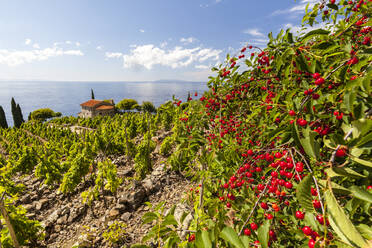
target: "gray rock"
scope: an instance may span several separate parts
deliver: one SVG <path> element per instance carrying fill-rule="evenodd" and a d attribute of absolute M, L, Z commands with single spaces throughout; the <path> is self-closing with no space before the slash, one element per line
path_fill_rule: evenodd
<path fill-rule="evenodd" d="M 57 224 L 66 224 L 68 218 L 67 215 L 64 215 L 57 220 Z"/>
<path fill-rule="evenodd" d="M 44 222 L 44 223 L 46 227 L 50 226 L 55 223 L 59 216 L 58 213 L 58 209 L 57 209 L 48 216 L 47 217 L 45 221 Z"/>
<path fill-rule="evenodd" d="M 141 205 L 144 200 L 144 199 L 146 196 L 146 192 L 145 188 L 141 185 L 136 188 L 134 192 L 131 192 L 127 195 L 122 196 L 118 201 L 119 204 L 125 204 L 130 209 L 136 209 Z"/>
<path fill-rule="evenodd" d="M 48 199 L 44 198 L 42 199 L 37 202 L 35 207 L 37 211 L 38 209 L 38 211 L 40 210 L 46 206 L 48 202 Z"/>
<path fill-rule="evenodd" d="M 120 214 L 120 211 L 116 209 L 111 209 L 109 212 L 109 219 L 112 220 L 116 219 Z"/>
<path fill-rule="evenodd" d="M 57 234 L 58 233 L 61 231 L 61 225 L 56 225 L 54 226 L 54 230 Z"/>
<path fill-rule="evenodd" d="M 20 200 L 23 204 L 28 204 L 32 202 L 31 200 L 31 196 L 28 194 L 24 195 Z"/>
<path fill-rule="evenodd" d="M 121 220 L 124 221 L 129 221 L 129 220 L 132 216 L 133 215 L 129 212 L 125 212 L 125 213 L 121 215 Z"/>

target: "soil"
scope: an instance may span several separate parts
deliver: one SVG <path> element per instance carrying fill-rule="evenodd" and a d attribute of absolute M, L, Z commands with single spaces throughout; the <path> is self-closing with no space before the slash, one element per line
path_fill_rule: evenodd
<path fill-rule="evenodd" d="M 134 162 L 125 156 L 109 157 L 117 165 L 118 175 L 123 181 L 115 195 L 105 191 L 100 195 L 98 200 L 94 200 L 90 206 L 84 203 L 80 194 L 94 184 L 88 175 L 84 182 L 80 183 L 73 193 L 66 195 L 58 192 L 58 186 L 52 187 L 43 184 L 41 180 L 32 175 L 20 176 L 14 180 L 18 183 L 23 183 L 27 188 L 16 204 L 25 206 L 28 218 L 40 221 L 45 228 L 45 239 L 36 246 L 38 247 L 59 248 L 82 247 L 129 247 L 133 244 L 140 243 L 142 238 L 151 228 L 151 224 L 142 225 L 142 215 L 152 210 L 144 202 L 149 202 L 154 206 L 161 202 L 165 202 L 165 208 L 168 209 L 179 203 L 188 189 L 194 186 L 192 182 L 179 173 L 167 169 L 166 158 L 158 153 L 161 142 L 169 133 L 163 133 L 153 138 L 157 143 L 157 147 L 152 154 L 153 170 L 143 181 L 134 181 Z M 125 224 L 124 233 L 116 244 L 111 243 L 102 236 L 114 222 Z M 102 160 L 103 158 L 99 156 L 95 160 Z"/>

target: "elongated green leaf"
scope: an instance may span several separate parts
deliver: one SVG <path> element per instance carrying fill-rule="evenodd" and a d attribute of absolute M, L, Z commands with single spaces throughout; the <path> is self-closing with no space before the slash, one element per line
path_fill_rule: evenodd
<path fill-rule="evenodd" d="M 317 30 L 313 30 L 307 33 L 302 37 L 302 41 L 308 40 L 309 39 L 315 36 L 320 35 L 327 35 L 331 32 L 326 30 L 320 29 L 315 29 Z"/>
<path fill-rule="evenodd" d="M 358 198 L 359 199 L 367 202 L 372 203 L 372 194 L 369 192 L 356 186 L 352 186 L 350 189 L 354 197 Z"/>
<path fill-rule="evenodd" d="M 372 132 L 371 132 L 365 136 L 361 138 L 357 144 L 358 147 L 362 147 L 366 144 L 372 141 Z"/>
<path fill-rule="evenodd" d="M 199 231 L 196 235 L 196 239 L 195 241 L 196 247 L 205 248 L 212 248 L 212 244 L 210 239 L 208 231 L 204 231 Z"/>
<path fill-rule="evenodd" d="M 330 177 L 345 176 L 356 178 L 363 178 L 367 177 L 355 171 L 350 168 L 344 167 L 346 168 L 329 168 L 324 171 L 326 171 L 328 176 Z"/>
<path fill-rule="evenodd" d="M 307 155 L 308 155 L 313 158 L 317 159 L 319 157 L 319 153 L 320 147 L 318 143 L 315 139 L 315 137 L 317 134 L 317 133 L 312 131 L 309 129 L 305 129 L 303 133 L 304 137 L 303 139 L 300 139 L 301 144 L 303 147 Z"/>
<path fill-rule="evenodd" d="M 240 238 L 245 248 L 249 248 L 250 246 L 250 240 L 248 236 L 241 236 Z"/>
<path fill-rule="evenodd" d="M 336 224 L 332 216 L 330 216 L 332 215 L 328 216 L 328 221 L 329 219 L 330 224 L 334 230 L 344 243 L 341 244 L 347 243 L 346 244 L 348 245 L 345 247 L 354 247 L 349 241 L 340 229 Z"/>
<path fill-rule="evenodd" d="M 221 239 L 222 238 L 230 244 L 237 248 L 245 248 L 243 244 L 238 235 L 233 228 L 229 227 L 225 227 L 222 231 L 220 235 Z"/>
<path fill-rule="evenodd" d="M 364 165 L 368 167 L 372 167 L 372 162 L 365 160 L 354 157 L 351 157 L 352 160 L 360 164 Z"/>
<path fill-rule="evenodd" d="M 265 220 L 263 224 L 259 227 L 258 232 L 258 238 L 262 247 L 265 248 L 269 247 L 268 246 L 269 236 L 270 222 L 269 220 Z"/>
<path fill-rule="evenodd" d="M 145 224 L 149 223 L 158 218 L 158 215 L 157 214 L 152 212 L 149 212 L 143 215 L 143 224 Z"/>
<path fill-rule="evenodd" d="M 315 210 L 312 203 L 311 188 L 312 179 L 311 175 L 307 175 L 299 184 L 296 190 L 296 195 L 299 202 L 301 206 L 309 212 L 314 212 Z"/>
<path fill-rule="evenodd" d="M 369 226 L 365 224 L 361 224 L 357 226 L 357 228 L 364 238 L 369 239 L 367 240 L 372 240 L 372 227 Z"/>
<path fill-rule="evenodd" d="M 340 237 L 343 235 L 349 242 L 351 244 L 357 247 L 362 247 L 366 246 L 366 242 L 353 224 L 344 212 L 340 205 L 338 203 L 330 189 L 324 193 L 326 203 L 328 207 L 328 211 L 333 220 L 331 224 L 332 227 Z"/>

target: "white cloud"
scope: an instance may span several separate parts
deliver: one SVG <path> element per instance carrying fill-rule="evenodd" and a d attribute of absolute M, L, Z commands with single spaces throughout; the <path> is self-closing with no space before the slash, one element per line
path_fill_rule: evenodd
<path fill-rule="evenodd" d="M 80 42 L 75 42 L 75 45 L 78 47 L 81 45 Z"/>
<path fill-rule="evenodd" d="M 303 26 L 296 26 L 290 23 L 288 23 L 284 25 L 284 29 L 286 30 L 286 29 L 290 28 L 291 32 L 295 34 L 296 35 L 304 34 L 310 31 L 317 29 L 323 29 L 333 31 L 332 26 L 333 25 L 328 24 L 327 26 L 325 23 L 315 24 L 311 27 L 312 26 L 301 27 Z"/>
<path fill-rule="evenodd" d="M 196 41 L 197 39 L 193 37 L 188 37 L 190 38 L 181 38 L 180 41 L 181 42 L 185 44 L 190 44 Z"/>
<path fill-rule="evenodd" d="M 33 43 L 33 48 L 37 49 L 41 49 L 40 48 L 39 44 L 35 43 L 34 45 Z"/>
<path fill-rule="evenodd" d="M 110 52 L 106 52 L 105 55 L 107 58 L 119 58 L 123 56 L 123 54 L 119 52 L 113 52 L 115 53 Z"/>
<path fill-rule="evenodd" d="M 153 44 L 148 44 L 150 45 L 137 46 L 132 49 L 129 54 L 115 53 L 106 53 L 106 58 L 123 58 L 123 68 L 145 68 L 151 70 L 155 65 L 159 65 L 174 68 L 172 69 L 188 66 L 194 62 L 202 62 L 208 60 L 219 60 L 219 54 L 223 51 L 214 49 L 197 47 L 188 49 L 178 46 L 174 48 L 169 50 L 165 50 L 159 47 L 154 46 Z"/>
<path fill-rule="evenodd" d="M 266 36 L 257 29 L 255 28 L 251 29 L 248 29 L 243 31 L 243 33 L 251 35 L 256 37 L 259 36 L 263 37 Z"/>
<path fill-rule="evenodd" d="M 72 44 L 72 42 L 70 41 L 65 41 L 66 44 Z"/>
<path fill-rule="evenodd" d="M 210 68 L 210 66 L 204 65 L 195 65 L 195 68 L 198 69 L 206 69 Z"/>
<path fill-rule="evenodd" d="M 292 7 L 287 9 L 281 10 L 280 9 L 275 11 L 271 14 L 272 16 L 291 13 L 293 14 L 296 13 L 300 13 L 305 11 L 307 5 L 309 5 L 308 7 L 309 9 L 313 8 L 315 4 L 319 2 L 319 0 L 301 0 L 300 3 L 299 3 Z"/>
<path fill-rule="evenodd" d="M 62 56 L 64 55 L 81 56 L 85 55 L 79 50 L 65 50 L 56 46 L 51 47 L 43 49 L 25 50 L 22 51 L 2 49 L 0 51 L 0 64 L 4 64 L 10 66 L 14 66 L 21 65 L 27 63 L 31 63 L 35 61 L 43 61 L 48 59 L 52 57 Z"/>
<path fill-rule="evenodd" d="M 96 50 L 102 50 L 104 48 L 102 46 L 98 46 L 97 45 Z"/>
<path fill-rule="evenodd" d="M 162 48 L 164 48 L 169 44 L 165 41 L 161 43 L 160 46 Z"/>
<path fill-rule="evenodd" d="M 84 54 L 79 50 L 66 50 L 68 51 L 64 51 L 63 54 L 66 55 L 70 55 L 83 56 Z"/>
<path fill-rule="evenodd" d="M 32 42 L 32 40 L 27 38 L 25 41 L 25 45 L 30 45 Z"/>
<path fill-rule="evenodd" d="M 142 29 L 138 30 L 142 33 L 144 33 L 146 31 Z"/>

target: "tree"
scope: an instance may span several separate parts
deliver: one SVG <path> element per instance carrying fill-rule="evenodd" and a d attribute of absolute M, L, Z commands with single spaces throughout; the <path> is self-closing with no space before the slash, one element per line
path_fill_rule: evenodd
<path fill-rule="evenodd" d="M 143 112 L 150 113 L 156 113 L 156 108 L 153 104 L 152 102 L 148 101 L 144 101 L 142 105 L 142 108 Z"/>
<path fill-rule="evenodd" d="M 17 109 L 17 113 L 22 124 L 24 121 L 22 111 L 19 104 L 18 103 L 16 107 Z"/>
<path fill-rule="evenodd" d="M 55 112 L 49 108 L 41 108 L 43 109 L 38 109 L 30 113 L 29 118 L 29 120 L 44 121 L 47 119 L 55 117 L 60 117 L 62 114 L 59 112 Z"/>
<path fill-rule="evenodd" d="M 92 88 L 91 90 L 91 99 L 95 99 L 94 93 Z"/>
<path fill-rule="evenodd" d="M 12 98 L 11 101 L 11 110 L 13 118 L 15 128 L 16 127 L 20 127 L 23 122 L 24 122 L 20 106 L 15 102 L 14 98 Z"/>
<path fill-rule="evenodd" d="M 8 126 L 4 110 L 3 109 L 1 105 L 0 107 L 0 127 L 3 128 L 8 128 Z"/>
<path fill-rule="evenodd" d="M 122 99 L 116 106 L 116 108 L 126 111 L 126 110 L 130 110 L 134 109 L 135 105 L 138 105 L 137 101 L 133 99 Z"/>

